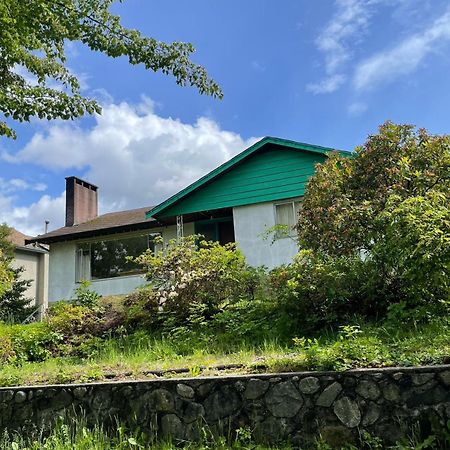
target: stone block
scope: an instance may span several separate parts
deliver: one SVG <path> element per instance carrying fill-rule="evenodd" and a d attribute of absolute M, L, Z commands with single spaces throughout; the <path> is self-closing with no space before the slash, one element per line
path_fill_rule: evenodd
<path fill-rule="evenodd" d="M 411 377 L 413 384 L 417 386 L 422 385 L 434 379 L 434 373 L 428 373 L 424 372 L 426 373 L 415 373 L 411 375 Z"/>
<path fill-rule="evenodd" d="M 364 415 L 362 420 L 362 424 L 364 427 L 373 425 L 379 418 L 381 413 L 381 407 L 375 403 L 371 402 L 367 405 L 366 411 Z"/>
<path fill-rule="evenodd" d="M 172 393 L 165 389 L 158 388 L 150 394 L 148 399 L 149 401 L 149 409 L 159 412 L 173 412 L 175 404 L 174 398 Z"/>
<path fill-rule="evenodd" d="M 258 398 L 265 394 L 268 389 L 270 384 L 268 381 L 257 379 L 250 379 L 247 383 L 246 388 L 244 392 L 244 396 L 246 399 L 253 400 Z"/>
<path fill-rule="evenodd" d="M 161 422 L 161 433 L 164 438 L 169 438 L 175 440 L 184 440 L 185 432 L 183 424 L 179 417 L 175 414 L 167 414 L 162 417 Z"/>
<path fill-rule="evenodd" d="M 365 399 L 375 400 L 379 397 L 381 393 L 379 388 L 377 384 L 375 382 L 368 380 L 360 380 L 357 386 L 356 387 L 356 391 L 359 395 Z"/>
<path fill-rule="evenodd" d="M 284 417 L 289 418 L 295 416 L 298 412 L 303 404 L 303 398 L 299 392 L 291 381 L 285 381 L 272 386 L 265 397 L 267 407 L 274 417 Z"/>
<path fill-rule="evenodd" d="M 304 394 L 313 394 L 317 392 L 320 388 L 320 383 L 318 378 L 314 377 L 307 377 L 300 380 L 299 385 L 299 390 Z"/>
<path fill-rule="evenodd" d="M 207 421 L 215 421 L 229 416 L 235 413 L 240 407 L 242 403 L 239 395 L 229 385 L 225 385 L 208 396 L 203 403 L 205 410 Z"/>
<path fill-rule="evenodd" d="M 351 399 L 347 397 L 342 397 L 334 403 L 333 411 L 339 419 L 346 427 L 351 428 L 357 427 L 361 421 L 361 413 L 357 403 Z"/>
<path fill-rule="evenodd" d="M 334 382 L 326 388 L 325 388 L 316 401 L 316 405 L 324 407 L 330 407 L 333 403 L 342 390 L 341 384 L 337 382 Z"/>
<path fill-rule="evenodd" d="M 438 376 L 439 379 L 444 385 L 449 386 L 450 386 L 450 370 L 446 370 L 439 373 Z"/>
<path fill-rule="evenodd" d="M 14 399 L 15 403 L 24 403 L 27 399 L 27 394 L 23 391 L 17 391 L 14 396 Z"/>
<path fill-rule="evenodd" d="M 177 394 L 184 398 L 186 398 L 190 399 L 194 398 L 195 392 L 193 388 L 185 384 L 178 383 L 176 387 Z"/>

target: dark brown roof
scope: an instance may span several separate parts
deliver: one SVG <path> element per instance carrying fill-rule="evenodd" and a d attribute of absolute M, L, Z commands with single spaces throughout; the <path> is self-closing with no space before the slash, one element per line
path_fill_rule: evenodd
<path fill-rule="evenodd" d="M 90 221 L 68 227 L 63 227 L 50 232 L 27 240 L 27 243 L 38 242 L 47 244 L 51 243 L 77 239 L 87 237 L 91 237 L 115 233 L 151 228 L 159 225 L 153 218 L 146 220 L 146 212 L 152 208 L 150 207 L 141 208 L 104 214 Z"/>

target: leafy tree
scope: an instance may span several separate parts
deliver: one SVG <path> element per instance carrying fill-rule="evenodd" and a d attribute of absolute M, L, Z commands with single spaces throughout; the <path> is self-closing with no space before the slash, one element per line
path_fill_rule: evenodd
<path fill-rule="evenodd" d="M 398 125 L 388 122 L 381 126 L 378 134 L 368 138 L 367 142 L 356 150 L 355 158 L 345 158 L 334 155 L 318 168 L 308 185 L 297 226 L 301 247 L 311 250 L 333 266 L 339 258 L 347 258 L 349 267 L 358 266 L 359 285 L 356 300 L 363 302 L 370 298 L 379 305 L 379 310 L 388 303 L 403 302 L 408 305 L 448 303 L 450 296 L 450 136 L 431 136 L 423 129 L 417 130 L 409 125 Z M 356 298 L 354 290 L 344 298 Z M 363 265 L 357 264 L 357 260 L 363 261 Z"/>
<path fill-rule="evenodd" d="M 31 280 L 24 280 L 20 278 L 24 268 L 11 269 L 10 264 L 14 256 L 15 245 L 10 241 L 11 228 L 5 224 L 0 224 L 0 280 L 3 272 L 5 275 L 5 281 L 0 281 L 0 286 L 4 289 L 0 289 L 0 320 L 6 321 L 23 321 L 32 311 L 30 304 L 31 299 L 25 297 L 24 295 L 31 283 Z"/>
<path fill-rule="evenodd" d="M 194 86 L 203 94 L 222 97 L 221 89 L 208 75 L 204 68 L 192 62 L 190 58 L 195 49 L 190 43 L 179 42 L 167 43 L 143 36 L 139 31 L 125 28 L 121 25 L 119 17 L 110 13 L 109 8 L 118 0 L 0 0 L 0 112 L 16 121 L 29 121 L 31 117 L 72 119 L 88 113 L 100 112 L 100 108 L 96 101 L 82 96 L 77 78 L 66 66 L 65 46 L 67 42 L 78 41 L 88 46 L 91 50 L 101 52 L 112 58 L 127 56 L 130 64 L 141 64 L 148 70 L 174 76 L 177 84 Z M 0 134 L 15 138 L 15 133 L 4 121 L 0 121 Z M 29 80 L 28 74 L 36 78 L 35 82 Z M 61 88 L 54 87 L 55 81 Z"/>
<path fill-rule="evenodd" d="M 14 245 L 10 242 L 9 237 L 11 230 L 6 224 L 0 224 L 0 296 L 7 290 L 11 287 L 11 283 L 13 279 L 13 273 L 10 268 L 10 262 L 14 254 Z"/>
<path fill-rule="evenodd" d="M 9 268 L 9 264 L 7 259 L 5 259 L 4 255 L 1 249 L 0 250 L 0 295 L 2 295 L 6 290 L 10 288 L 12 279 L 12 273 L 10 269 Z"/>
<path fill-rule="evenodd" d="M 397 208 L 405 200 L 429 198 L 432 192 L 449 199 L 450 193 L 450 136 L 431 136 L 423 129 L 416 131 L 411 125 L 398 125 L 388 122 L 380 127 L 379 134 L 370 136 L 365 144 L 357 149 L 353 158 L 347 158 L 337 155 L 330 156 L 324 164 L 318 165 L 316 173 L 310 180 L 302 205 L 302 209 L 298 223 L 298 230 L 301 246 L 332 255 L 349 255 L 361 252 L 368 252 L 386 238 L 387 228 L 390 224 L 387 213 L 393 208 Z M 443 232 L 448 232 L 448 228 L 444 226 Z"/>
<path fill-rule="evenodd" d="M 0 250 L 2 251 L 3 257 L 7 260 L 13 260 L 15 247 L 10 238 L 12 230 L 7 224 L 0 224 Z"/>

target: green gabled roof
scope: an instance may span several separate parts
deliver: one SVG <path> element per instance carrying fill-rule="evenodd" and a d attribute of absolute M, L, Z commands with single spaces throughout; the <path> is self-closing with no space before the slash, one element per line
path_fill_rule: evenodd
<path fill-rule="evenodd" d="M 326 155 L 332 152 L 336 151 L 344 155 L 349 155 L 349 152 L 320 146 L 272 137 L 265 137 L 226 162 L 179 192 L 147 212 L 147 218 L 159 216 L 163 212 L 178 202 L 212 181 L 212 180 L 225 173 L 248 157 L 254 154 L 268 144 L 281 146 L 287 149 L 293 149 L 320 155 Z"/>

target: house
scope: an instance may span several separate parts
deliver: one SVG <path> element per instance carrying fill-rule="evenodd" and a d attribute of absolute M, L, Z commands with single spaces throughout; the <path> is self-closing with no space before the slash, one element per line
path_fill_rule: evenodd
<path fill-rule="evenodd" d="M 32 281 L 24 295 L 26 298 L 30 298 L 40 313 L 47 308 L 48 300 L 48 281 L 49 251 L 45 246 L 40 244 L 26 244 L 26 241 L 32 238 L 12 228 L 11 234 L 9 238 L 11 242 L 15 246 L 13 259 L 11 265 L 14 269 L 23 268 L 20 279 Z"/>
<path fill-rule="evenodd" d="M 141 269 L 128 260 L 127 256 L 140 254 L 149 248 L 154 250 L 154 237 L 160 234 L 165 242 L 178 236 L 199 234 L 222 243 L 236 242 L 251 265 L 272 268 L 291 261 L 298 250 L 295 240 L 288 237 L 274 241 L 265 237 L 267 230 L 278 224 L 293 228 L 308 179 L 314 172 L 316 164 L 323 162 L 334 149 L 275 138 L 266 137 L 157 206 L 106 214 L 98 216 L 97 209 L 98 187 L 75 177 L 66 177 L 66 222 L 64 227 L 29 240 L 50 245 L 49 301 L 71 298 L 80 280 L 92 280 L 94 290 L 103 295 L 123 294 L 129 292 L 144 282 Z"/>

